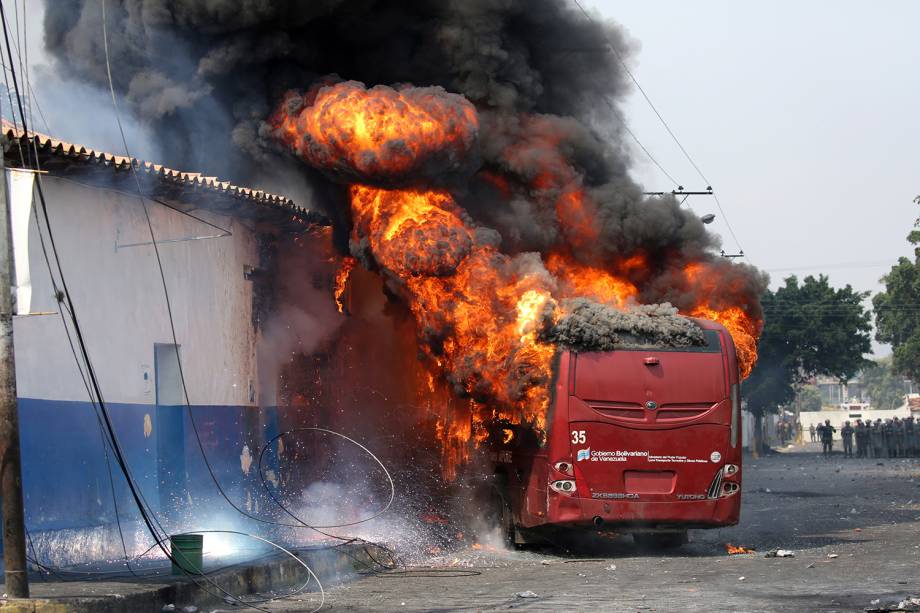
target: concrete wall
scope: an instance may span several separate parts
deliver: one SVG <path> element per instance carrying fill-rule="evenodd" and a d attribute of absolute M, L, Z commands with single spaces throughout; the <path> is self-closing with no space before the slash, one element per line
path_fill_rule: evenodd
<path fill-rule="evenodd" d="M 817 428 L 818 424 L 823 424 L 825 420 L 830 420 L 831 425 L 837 429 L 834 440 L 840 440 L 840 431 L 846 421 L 850 421 L 851 425 L 855 426 L 856 420 L 861 418 L 864 422 L 868 419 L 873 422 L 877 419 L 887 420 L 896 417 L 903 419 L 910 416 L 910 412 L 906 406 L 899 409 L 890 410 L 828 411 L 800 412 L 800 419 L 803 429 L 805 440 L 810 440 L 808 432 L 812 423 Z"/>
<path fill-rule="evenodd" d="M 173 343 L 159 271 L 152 245 L 123 247 L 132 243 L 149 243 L 150 238 L 139 197 L 87 186 L 46 174 L 43 185 L 62 266 L 100 383 L 131 467 L 149 502 L 167 518 L 178 508 L 194 508 L 196 497 L 215 494 L 178 393 L 157 405 L 154 345 Z M 244 267 L 259 265 L 255 232 L 233 218 L 196 210 L 195 215 L 232 232 L 230 237 L 162 243 L 160 248 L 191 405 L 208 457 L 230 494 L 242 496 L 242 484 L 253 476 L 242 473 L 241 456 L 255 425 L 261 423 L 254 400 L 257 396 L 256 332 L 252 323 L 252 282 L 244 279 Z M 80 377 L 59 315 L 16 317 L 14 325 L 15 354 L 21 418 L 27 522 L 31 530 L 104 525 L 114 520 L 111 484 L 97 420 Z M 210 226 L 156 203 L 148 204 L 158 241 L 219 234 Z M 32 312 L 58 311 L 34 219 L 30 223 L 30 260 L 33 288 Z M 112 461 L 117 499 L 123 518 L 135 516 L 124 483 Z"/>

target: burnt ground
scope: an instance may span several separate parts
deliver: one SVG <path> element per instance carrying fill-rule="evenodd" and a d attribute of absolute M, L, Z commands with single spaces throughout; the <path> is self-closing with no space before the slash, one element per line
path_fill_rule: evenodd
<path fill-rule="evenodd" d="M 642 552 L 626 537 L 593 539 L 594 545 L 574 552 L 560 547 L 521 551 L 468 549 L 431 559 L 407 572 L 375 574 L 329 589 L 324 610 L 339 612 L 390 611 L 821 611 L 863 611 L 877 598 L 883 605 L 907 595 L 920 595 L 920 459 L 866 460 L 822 459 L 814 444 L 756 460 L 746 459 L 742 520 L 739 526 L 720 530 L 691 532 L 691 543 L 672 552 Z M 286 601 L 272 605 L 271 611 L 310 611 L 313 607 L 310 595 L 299 602 Z M 728 556 L 724 550 L 727 542 L 757 549 L 756 554 Z M 764 553 L 776 547 L 795 551 L 795 558 L 764 558 Z M 537 597 L 522 598 L 515 594 L 529 591 Z"/>

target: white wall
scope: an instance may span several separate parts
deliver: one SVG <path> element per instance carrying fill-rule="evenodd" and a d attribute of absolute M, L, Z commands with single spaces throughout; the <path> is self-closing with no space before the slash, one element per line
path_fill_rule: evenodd
<path fill-rule="evenodd" d="M 830 420 L 831 425 L 837 429 L 835 439 L 840 440 L 840 431 L 845 421 L 850 421 L 855 428 L 856 419 L 861 419 L 865 422 L 868 418 L 873 422 L 877 419 L 887 420 L 896 417 L 903 419 L 911 415 L 906 406 L 899 409 L 890 410 L 828 411 L 800 412 L 800 419 L 803 429 L 805 440 L 810 440 L 808 431 L 812 423 L 817 428 L 818 424 L 823 424 L 825 420 Z"/>
<path fill-rule="evenodd" d="M 154 404 L 154 343 L 173 343 L 161 281 L 152 245 L 116 249 L 116 245 L 151 241 L 138 196 L 78 184 L 72 181 L 45 174 L 43 184 L 52 225 L 63 268 L 103 391 L 108 402 Z M 251 405 L 249 385 L 257 386 L 255 355 L 256 336 L 251 323 L 252 283 L 244 278 L 244 265 L 258 266 L 256 236 L 237 219 L 196 210 L 195 215 L 233 232 L 230 237 L 160 244 L 160 248 L 191 403 L 197 405 Z M 77 373 L 59 315 L 16 317 L 13 332 L 19 397 L 87 401 L 87 394 Z M 147 203 L 158 241 L 217 234 L 216 229 L 154 202 Z M 32 312 L 58 310 L 39 243 L 35 218 L 30 223 L 29 255 L 33 287 Z"/>

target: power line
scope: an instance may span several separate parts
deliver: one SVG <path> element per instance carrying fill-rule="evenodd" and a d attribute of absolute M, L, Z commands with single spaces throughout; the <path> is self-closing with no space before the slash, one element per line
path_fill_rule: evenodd
<path fill-rule="evenodd" d="M 667 132 L 704 183 L 708 186 L 713 185 L 708 179 L 683 145 L 632 72 L 616 48 L 615 44 L 608 39 L 609 47 L 627 75 L 634 84 Z M 740 252 L 743 253 L 743 249 L 731 225 L 719 199 L 713 190 L 713 197 L 729 231 Z M 584 7 L 579 0 L 573 0 L 574 3 L 592 24 L 599 25 Z"/>
<path fill-rule="evenodd" d="M 789 272 L 807 270 L 840 269 L 853 268 L 868 268 L 894 266 L 897 265 L 897 261 L 890 260 L 885 260 L 854 262 L 821 264 L 807 266 L 799 266 L 783 268 L 765 269 L 764 272 Z"/>
<path fill-rule="evenodd" d="M 217 595 L 203 587 L 198 582 L 163 544 L 164 539 L 158 534 L 167 534 L 151 510 L 130 471 L 123 451 L 119 443 L 110 414 L 103 398 L 101 387 L 89 356 L 85 338 L 77 317 L 75 307 L 60 262 L 60 258 L 51 227 L 47 209 L 47 205 L 39 174 L 36 186 L 49 239 L 56 266 L 61 277 L 61 290 L 56 296 L 62 307 L 66 304 L 67 311 L 70 315 L 80 352 L 87 369 L 87 373 L 105 428 L 107 439 L 113 451 L 119 467 L 127 482 L 129 489 L 143 521 L 149 532 L 167 559 L 176 564 L 202 589 L 213 596 Z M 28 126 L 15 69 L 11 59 L 11 74 L 17 102 L 23 124 L 23 132 L 28 135 Z M 4 40 L 8 58 L 12 58 L 9 28 L 5 10 L 0 2 L 0 17 L 2 21 Z M 221 593 L 243 605 L 258 608 L 240 599 L 224 589 L 205 574 L 203 578 Z M 91 396 L 90 400 L 96 407 L 96 401 Z M 179 551 L 179 556 L 187 560 Z"/>
<path fill-rule="evenodd" d="M 681 183 L 674 178 L 652 154 L 633 132 L 624 120 L 619 122 L 623 128 L 642 150 L 646 155 L 663 174 L 675 185 L 679 186 Z M 618 115 L 618 111 L 610 99 L 605 96 L 603 98 L 617 117 Z"/>

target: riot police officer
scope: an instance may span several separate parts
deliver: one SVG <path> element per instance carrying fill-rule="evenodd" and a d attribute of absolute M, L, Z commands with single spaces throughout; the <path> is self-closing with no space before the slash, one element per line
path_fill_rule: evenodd
<path fill-rule="evenodd" d="M 861 458 L 867 457 L 868 435 L 868 429 L 866 424 L 861 419 L 857 419 L 855 427 L 856 453 L 856 457 Z"/>
<path fill-rule="evenodd" d="M 822 453 L 825 458 L 832 456 L 833 436 L 836 431 L 836 429 L 831 425 L 829 420 L 825 420 L 824 424 L 820 425 L 818 428 L 822 445 Z"/>
<path fill-rule="evenodd" d="M 870 433 L 870 440 L 872 451 L 872 457 L 881 459 L 885 442 L 884 437 L 884 429 L 882 421 L 879 417 L 872 426 Z"/>
<path fill-rule="evenodd" d="M 883 425 L 883 432 L 886 450 L 888 459 L 896 457 L 896 451 L 895 428 L 893 421 L 887 418 Z"/>
<path fill-rule="evenodd" d="M 841 434 L 843 443 L 844 458 L 852 458 L 853 454 L 853 439 L 855 431 L 850 422 L 851 421 L 845 421 L 845 423 L 841 430 Z"/>
<path fill-rule="evenodd" d="M 905 457 L 915 457 L 917 452 L 915 444 L 916 440 L 915 435 L 916 424 L 913 415 L 903 420 Z"/>

